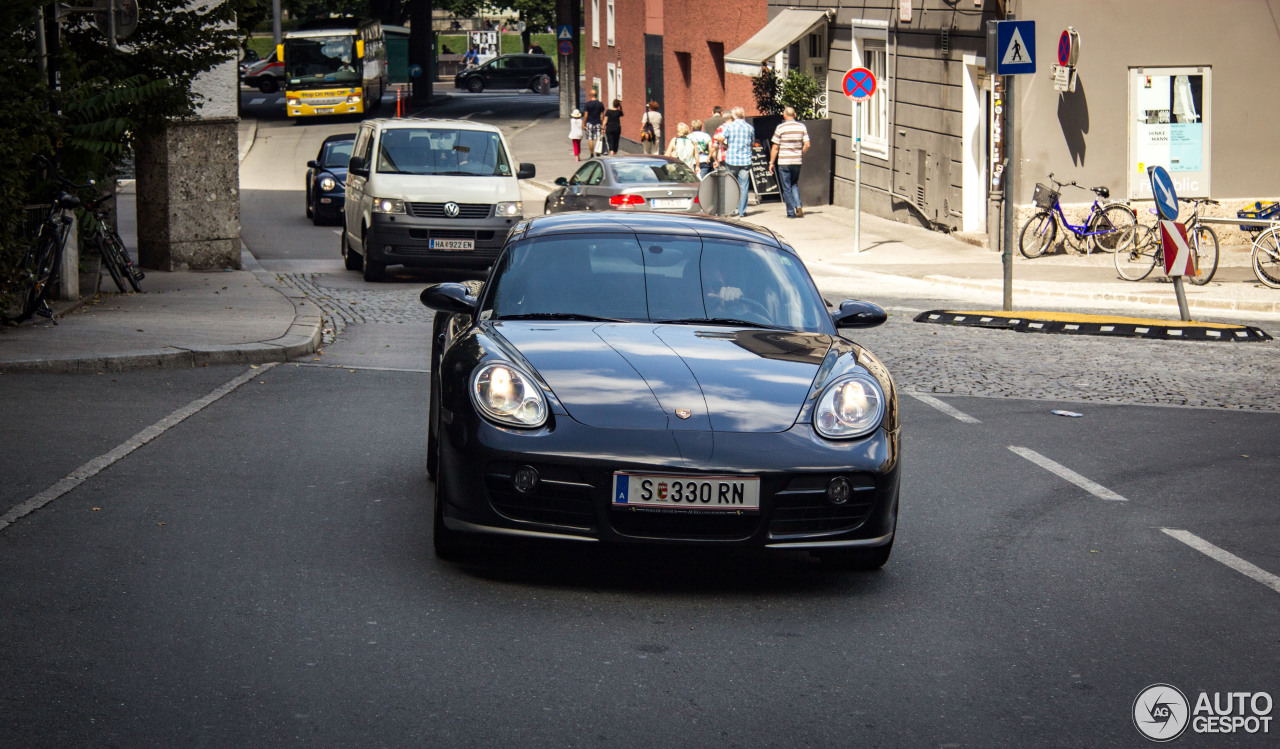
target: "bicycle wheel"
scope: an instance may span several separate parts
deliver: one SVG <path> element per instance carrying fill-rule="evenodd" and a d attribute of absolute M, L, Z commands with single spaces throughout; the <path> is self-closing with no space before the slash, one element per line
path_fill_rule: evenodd
<path fill-rule="evenodd" d="M 1057 226 L 1056 221 L 1052 213 L 1048 211 L 1040 211 L 1031 217 L 1021 230 L 1019 241 L 1019 250 L 1026 258 L 1034 258 L 1044 254 L 1046 250 L 1052 246 L 1056 236 Z"/>
<path fill-rule="evenodd" d="M 120 293 L 124 293 L 126 288 L 118 258 L 115 255 L 109 243 L 100 234 L 93 239 L 98 248 L 101 259 L 102 266 L 106 268 Z"/>
<path fill-rule="evenodd" d="M 1094 216 L 1087 230 L 1090 234 L 1094 249 L 1101 252 L 1115 253 L 1135 246 L 1137 220 L 1134 212 L 1128 207 L 1117 203 L 1106 207 Z"/>
<path fill-rule="evenodd" d="M 1133 281 L 1141 280 L 1151 273 L 1156 263 L 1157 253 L 1160 247 L 1159 235 L 1152 227 L 1139 224 L 1135 226 L 1134 237 L 1129 248 L 1114 252 L 1113 259 L 1117 272 L 1122 279 Z"/>
<path fill-rule="evenodd" d="M 1265 285 L 1272 288 L 1280 288 L 1280 231 L 1274 227 L 1262 233 L 1253 243 L 1251 258 L 1253 269 L 1258 279 Z"/>
<path fill-rule="evenodd" d="M 52 285 L 55 270 L 58 264 L 61 252 L 61 243 L 57 237 L 46 234 L 40 241 L 37 247 L 30 252 L 24 260 L 23 272 L 27 277 L 27 287 L 24 293 L 21 314 L 15 319 L 22 321 L 30 318 L 40 307 Z"/>
<path fill-rule="evenodd" d="M 1218 264 L 1219 256 L 1219 243 L 1215 232 L 1209 226 L 1199 225 L 1189 231 L 1190 246 L 1196 257 L 1196 266 L 1199 271 L 1199 275 L 1187 277 L 1190 282 L 1196 285 L 1205 285 L 1213 278 Z"/>
<path fill-rule="evenodd" d="M 134 292 L 141 292 L 140 282 L 146 275 L 134 265 L 124 244 L 116 232 L 112 231 L 107 237 L 106 242 L 115 256 L 124 277 Z"/>

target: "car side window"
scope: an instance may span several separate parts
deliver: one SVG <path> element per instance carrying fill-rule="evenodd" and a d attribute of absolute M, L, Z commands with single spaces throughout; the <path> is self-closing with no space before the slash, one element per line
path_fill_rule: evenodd
<path fill-rule="evenodd" d="M 593 161 L 584 165 L 569 179 L 568 184 L 571 185 L 575 185 L 584 184 L 587 176 L 595 164 Z"/>
<path fill-rule="evenodd" d="M 598 162 L 593 162 L 588 165 L 588 171 L 586 175 L 584 184 L 591 186 L 598 185 L 602 181 L 603 175 L 603 170 L 601 166 Z"/>
<path fill-rule="evenodd" d="M 499 71 L 503 70 L 507 68 L 508 60 L 504 58 L 499 58 L 490 62 L 488 66 L 487 66 L 490 70 Z"/>

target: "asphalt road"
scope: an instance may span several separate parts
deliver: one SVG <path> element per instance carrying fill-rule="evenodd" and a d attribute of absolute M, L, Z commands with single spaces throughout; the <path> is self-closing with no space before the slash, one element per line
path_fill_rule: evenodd
<path fill-rule="evenodd" d="M 1148 684 L 1173 683 L 1187 694 L 1265 691 L 1280 698 L 1280 510 L 1273 485 L 1280 466 L 1276 412 L 1160 407 L 1022 397 L 905 396 L 902 518 L 893 558 L 872 574 L 827 572 L 801 552 L 762 555 L 521 545 L 466 566 L 437 562 L 430 552 L 430 486 L 423 467 L 427 394 L 414 283 L 369 285 L 330 266 L 319 240 L 332 230 L 306 224 L 288 161 L 270 190 L 290 214 L 243 213 L 247 244 L 264 265 L 357 295 L 323 354 L 304 364 L 94 375 L 1 375 L 0 513 L 46 498 L 43 507 L 0 525 L 0 623 L 7 635 L 0 667 L 0 746 L 1133 746 L 1145 744 L 1131 717 L 1135 699 Z M 958 338 L 913 339 L 913 392 L 932 361 L 941 373 Z M 263 128 L 285 152 L 305 153 L 331 124 Z M 1191 746 L 1270 746 L 1273 735 L 1191 735 L 1175 742 Z M 1139 379 L 1147 349 L 1135 347 L 1132 361 L 1114 360 L 1114 377 Z M 248 185 L 273 185 L 264 163 L 245 172 Z M 906 356 L 889 336 L 873 344 L 889 358 Z M 1206 357 L 1210 346 L 1189 344 L 1186 357 Z M 1071 357 L 1090 353 L 1086 341 L 1072 343 Z"/>

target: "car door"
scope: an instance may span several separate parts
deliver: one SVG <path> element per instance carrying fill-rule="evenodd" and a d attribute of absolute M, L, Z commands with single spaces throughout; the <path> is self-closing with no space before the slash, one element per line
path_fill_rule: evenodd
<path fill-rule="evenodd" d="M 581 190 L 580 199 L 584 210 L 610 210 L 611 206 L 609 200 L 613 192 L 604 182 L 605 171 L 600 161 L 593 161 L 588 164 L 590 170 L 585 174 Z"/>
<path fill-rule="evenodd" d="M 511 70 L 512 66 L 510 58 L 504 57 L 500 57 L 493 60 L 489 63 L 488 78 L 488 88 L 502 89 L 511 88 Z"/>
<path fill-rule="evenodd" d="M 588 176 L 592 173 L 593 169 L 598 167 L 597 162 L 589 161 L 581 166 L 570 178 L 567 185 L 563 189 L 563 210 L 568 211 L 585 210 L 586 206 L 583 197 L 583 193 Z"/>
<path fill-rule="evenodd" d="M 349 171 L 346 183 L 344 206 L 344 221 L 349 245 L 357 247 L 362 254 L 364 248 L 359 244 L 362 218 L 370 207 L 367 205 L 366 194 L 367 177 Z M 370 169 L 372 159 L 373 127 L 361 127 L 353 149 L 353 157 L 359 156 L 364 159 L 366 169 Z"/>

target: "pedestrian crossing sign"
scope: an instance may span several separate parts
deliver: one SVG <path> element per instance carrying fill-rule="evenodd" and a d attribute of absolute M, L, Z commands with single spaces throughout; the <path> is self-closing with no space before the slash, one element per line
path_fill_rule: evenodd
<path fill-rule="evenodd" d="M 1030 74 L 1036 72 L 1036 62 L 1035 21 L 994 21 L 988 24 L 988 59 L 987 72 L 1000 75 Z"/>
<path fill-rule="evenodd" d="M 558 25 L 557 38 L 559 40 L 567 40 L 572 41 L 573 37 L 571 26 L 567 25 Z"/>

